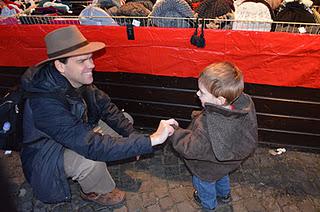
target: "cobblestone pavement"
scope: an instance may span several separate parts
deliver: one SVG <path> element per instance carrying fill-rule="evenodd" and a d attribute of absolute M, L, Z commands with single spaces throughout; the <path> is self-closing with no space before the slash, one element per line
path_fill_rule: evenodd
<path fill-rule="evenodd" d="M 192 190 L 191 177 L 184 164 L 172 151 L 168 145 L 151 155 L 145 156 L 138 161 L 126 161 L 116 164 L 110 164 L 109 168 L 119 188 L 127 192 L 127 199 L 125 204 L 113 208 L 100 206 L 94 203 L 86 202 L 79 197 L 79 185 L 71 181 L 72 201 L 67 203 L 53 204 L 44 204 L 33 197 L 31 188 L 25 181 L 21 168 L 21 164 L 17 152 L 6 156 L 0 151 L 0 157 L 6 165 L 5 170 L 9 177 L 10 194 L 14 199 L 18 211 L 35 211 L 39 212 L 50 211 L 77 211 L 85 212 L 89 211 L 122 212 L 157 212 L 167 211 L 192 212 L 201 210 L 192 200 Z M 240 169 L 231 174 L 233 206 L 227 205 L 216 210 L 223 212 L 237 211 L 242 212 L 261 212 L 265 211 L 280 212 L 294 212 L 298 211 L 309 212 L 320 212 L 320 154 L 290 150 L 280 155 L 273 156 L 269 152 L 270 148 L 259 147 L 254 155 L 244 163 Z"/>

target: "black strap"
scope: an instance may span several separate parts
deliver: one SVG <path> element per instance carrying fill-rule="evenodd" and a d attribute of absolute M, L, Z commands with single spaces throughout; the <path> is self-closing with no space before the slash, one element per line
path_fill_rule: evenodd
<path fill-rule="evenodd" d="M 204 38 L 202 37 L 204 37 L 204 32 L 205 20 L 206 19 L 202 18 L 202 24 L 200 37 Z"/>

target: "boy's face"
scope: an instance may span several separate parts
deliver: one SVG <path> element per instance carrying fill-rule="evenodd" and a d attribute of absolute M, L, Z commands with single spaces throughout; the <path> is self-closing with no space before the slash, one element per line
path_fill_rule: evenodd
<path fill-rule="evenodd" d="M 92 72 L 95 66 L 92 59 L 92 54 L 84 54 L 86 55 L 82 55 L 68 58 L 66 65 L 62 63 L 57 61 L 59 68 L 56 66 L 60 73 L 67 78 L 73 87 L 77 88 L 82 86 L 83 85 L 90 84 L 94 81 L 93 80 Z"/>
<path fill-rule="evenodd" d="M 198 85 L 199 89 L 196 93 L 200 100 L 203 107 L 205 103 L 209 103 L 217 105 L 223 105 L 225 102 L 225 98 L 220 96 L 221 97 L 216 97 L 211 94 L 203 85 L 202 83 L 198 81 Z"/>

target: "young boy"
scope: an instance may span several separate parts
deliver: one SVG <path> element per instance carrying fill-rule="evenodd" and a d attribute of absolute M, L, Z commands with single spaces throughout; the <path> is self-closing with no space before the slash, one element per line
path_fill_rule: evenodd
<path fill-rule="evenodd" d="M 252 100 L 247 94 L 243 93 L 244 85 L 243 76 L 240 70 L 234 64 L 227 62 L 221 62 L 212 64 L 205 68 L 199 77 L 198 82 L 199 91 L 197 93 L 204 109 L 192 114 L 193 119 L 190 125 L 187 129 L 178 128 L 170 139 L 172 141 L 173 147 L 184 159 L 187 166 L 191 172 L 192 176 L 193 185 L 195 189 L 194 194 L 195 199 L 203 208 L 214 210 L 220 204 L 231 202 L 231 190 L 228 174 L 238 168 L 243 161 L 253 152 L 257 144 L 257 123 L 254 105 Z"/>

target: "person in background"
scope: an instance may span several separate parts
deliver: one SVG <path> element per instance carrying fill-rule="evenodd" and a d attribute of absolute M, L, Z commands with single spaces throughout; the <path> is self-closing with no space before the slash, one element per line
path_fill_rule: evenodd
<path fill-rule="evenodd" d="M 281 4 L 283 0 L 237 0 L 235 3 L 235 10 L 234 17 L 235 21 L 232 27 L 233 30 L 241 30 L 262 31 L 272 31 L 272 23 L 274 20 L 275 15 L 274 12 Z"/>
<path fill-rule="evenodd" d="M 242 162 L 250 156 L 254 151 L 257 145 L 257 122 L 254 104 L 250 96 L 243 92 L 244 86 L 243 76 L 240 70 L 236 66 L 229 62 L 214 63 L 205 68 L 199 77 L 198 82 L 199 89 L 197 93 L 203 107 L 203 111 L 194 111 L 192 114 L 192 121 L 187 129 L 177 128 L 174 133 L 169 139 L 172 143 L 173 147 L 183 158 L 192 175 L 192 180 L 194 188 L 194 200 L 205 209 L 215 210 L 218 206 L 231 202 L 231 192 L 229 176 L 228 174 L 238 168 Z"/>
<path fill-rule="evenodd" d="M 198 8 L 195 10 L 196 14 L 195 16 L 199 18 L 212 19 L 217 19 L 210 21 L 207 25 L 206 23 L 206 28 L 217 29 L 231 29 L 232 25 L 233 22 L 227 20 L 234 19 L 233 14 L 235 10 L 233 0 L 202 0 Z"/>
<path fill-rule="evenodd" d="M 25 176 L 33 189 L 34 195 L 44 203 L 56 203 L 71 200 L 71 193 L 67 178 L 71 178 L 79 183 L 81 188 L 80 194 L 83 199 L 108 206 L 122 203 L 125 199 L 125 193 L 117 189 L 114 181 L 109 173 L 105 162 L 119 160 L 152 152 L 155 145 L 162 144 L 174 131 L 172 125 L 178 125 L 174 119 L 161 121 L 157 130 L 151 135 L 136 133 L 131 123 L 111 100 L 107 94 L 97 88 L 93 83 L 93 71 L 95 67 L 92 54 L 106 47 L 103 42 L 90 42 L 84 37 L 76 26 L 69 26 L 54 30 L 46 35 L 45 39 L 48 58 L 35 66 L 29 68 L 23 75 L 21 79 L 22 87 L 25 91 L 38 94 L 39 96 L 27 99 L 24 108 L 23 127 L 24 135 L 21 156 L 22 165 Z M 110 136 L 106 130 L 102 132 L 98 121 L 103 121 L 121 136 Z M 53 93 L 57 97 L 52 97 Z"/>

